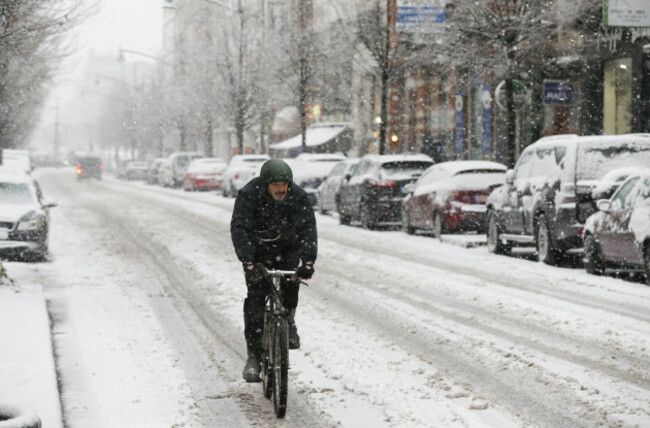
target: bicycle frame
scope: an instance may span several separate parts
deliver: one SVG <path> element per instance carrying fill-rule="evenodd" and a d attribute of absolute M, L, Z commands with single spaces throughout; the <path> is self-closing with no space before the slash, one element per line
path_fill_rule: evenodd
<path fill-rule="evenodd" d="M 283 418 L 286 412 L 288 389 L 288 373 L 289 363 L 288 340 L 288 312 L 282 303 L 281 284 L 281 279 L 286 276 L 295 276 L 295 271 L 270 270 L 266 272 L 271 279 L 271 288 L 267 297 L 264 316 L 262 371 L 263 391 L 266 398 L 273 398 L 275 414 L 279 418 Z"/>

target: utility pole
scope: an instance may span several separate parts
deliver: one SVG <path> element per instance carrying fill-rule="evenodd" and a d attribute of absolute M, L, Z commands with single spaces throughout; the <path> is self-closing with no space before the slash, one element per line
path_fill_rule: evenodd
<path fill-rule="evenodd" d="M 299 29 L 300 33 L 299 48 L 299 103 L 301 127 L 301 134 L 302 152 L 306 152 L 306 118 L 307 96 L 308 72 L 307 47 L 306 35 L 308 21 L 306 6 L 312 0 L 299 0 Z"/>
<path fill-rule="evenodd" d="M 56 102 L 55 111 L 54 135 L 54 141 L 53 139 L 54 147 L 54 155 L 55 159 L 58 159 L 59 145 L 59 101 L 57 98 Z"/>
<path fill-rule="evenodd" d="M 379 155 L 384 154 L 387 142 L 388 110 L 388 92 L 389 70 L 390 63 L 389 61 L 390 45 L 391 5 L 391 0 L 386 0 L 386 21 L 384 47 L 381 60 L 381 85 L 380 114 L 379 147 Z M 379 2 L 378 4 L 378 14 L 379 12 Z"/>

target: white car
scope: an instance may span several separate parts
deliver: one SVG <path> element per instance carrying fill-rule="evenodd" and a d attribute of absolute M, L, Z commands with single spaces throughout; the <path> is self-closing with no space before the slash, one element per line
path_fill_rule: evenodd
<path fill-rule="evenodd" d="M 0 254 L 15 256 L 36 256 L 40 258 L 46 257 L 48 252 L 49 209 L 57 205 L 53 203 L 45 203 L 37 183 L 32 177 L 25 175 L 7 174 L 1 173 L 0 178 Z"/>
<path fill-rule="evenodd" d="M 320 214 L 326 214 L 331 211 L 338 212 L 338 191 L 347 174 L 349 174 L 353 166 L 359 162 L 360 158 L 353 158 L 340 161 L 334 165 L 330 172 L 318 188 L 318 199 L 317 204 Z"/>
<path fill-rule="evenodd" d="M 185 173 L 189 164 L 195 159 L 202 158 L 204 154 L 197 152 L 174 152 L 168 156 L 168 162 L 164 163 L 163 178 L 162 182 L 163 186 L 174 187 L 179 187 L 182 185 Z"/>
<path fill-rule="evenodd" d="M 292 159 L 285 159 L 292 169 L 294 182 L 307 192 L 308 196 L 314 207 L 318 205 L 318 189 L 321 184 L 327 177 L 331 170 L 340 162 L 346 159 L 346 156 L 341 153 L 303 153 Z"/>
<path fill-rule="evenodd" d="M 234 155 L 228 164 L 227 168 L 223 171 L 222 180 L 222 188 L 223 196 L 235 197 L 238 191 L 242 188 L 253 178 L 257 175 L 259 170 L 264 162 L 271 158 L 267 155 Z"/>

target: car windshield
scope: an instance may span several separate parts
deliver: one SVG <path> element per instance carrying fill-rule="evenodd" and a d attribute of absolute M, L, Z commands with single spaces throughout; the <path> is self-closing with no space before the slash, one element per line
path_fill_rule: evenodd
<path fill-rule="evenodd" d="M 0 183 L 0 203 L 7 204 L 30 204 L 35 202 L 35 195 L 31 190 L 29 185 L 25 183 Z"/>
<path fill-rule="evenodd" d="M 590 145 L 586 147 L 578 152 L 577 177 L 577 181 L 586 180 L 597 180 L 604 176 L 609 170 L 637 165 L 640 166 L 650 165 L 650 144 L 633 143 L 624 143 L 610 146 L 596 145 Z"/>

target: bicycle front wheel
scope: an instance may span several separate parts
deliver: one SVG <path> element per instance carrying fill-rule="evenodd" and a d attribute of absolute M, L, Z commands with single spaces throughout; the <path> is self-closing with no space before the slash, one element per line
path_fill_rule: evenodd
<path fill-rule="evenodd" d="M 273 379 L 273 398 L 275 414 L 279 418 L 283 418 L 286 413 L 288 390 L 288 370 L 289 366 L 288 337 L 288 323 L 286 319 L 281 318 L 277 320 L 274 330 L 272 349 Z"/>
<path fill-rule="evenodd" d="M 272 361 L 273 357 L 272 353 L 271 338 L 273 333 L 271 330 L 271 317 L 269 309 L 266 307 L 264 318 L 263 342 L 262 361 L 262 383 L 264 396 L 269 400 L 272 396 L 273 375 L 272 370 L 273 363 Z"/>

